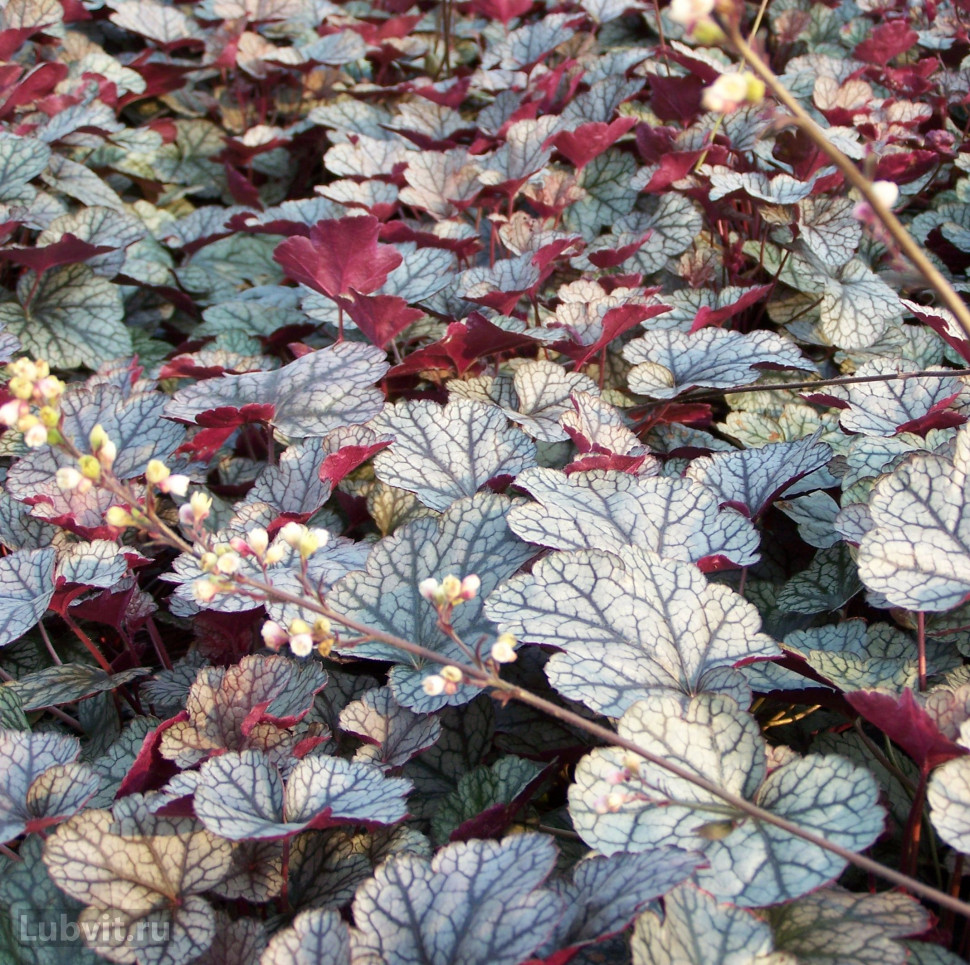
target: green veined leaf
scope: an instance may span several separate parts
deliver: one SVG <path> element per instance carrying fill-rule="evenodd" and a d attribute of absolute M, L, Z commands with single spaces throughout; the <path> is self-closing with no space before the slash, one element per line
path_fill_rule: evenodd
<path fill-rule="evenodd" d="M 130 356 L 132 351 L 131 336 L 123 321 L 121 290 L 106 279 L 95 274 L 86 264 L 74 264 L 48 270 L 36 281 L 33 272 L 25 272 L 18 281 L 17 290 L 19 304 L 7 303 L 0 306 L 0 321 L 21 341 L 24 351 L 34 357 L 48 361 L 52 368 L 98 367 L 104 360 Z"/>
<path fill-rule="evenodd" d="M 52 547 L 33 550 L 18 550 L 0 559 L 0 647 L 11 643 L 36 624 L 46 610 L 54 592 L 54 569 L 56 553 Z"/>
<path fill-rule="evenodd" d="M 350 939 L 348 927 L 336 911 L 321 909 L 309 909 L 296 917 L 290 927 L 274 935 L 259 961 L 259 965 L 351 965 Z"/>
<path fill-rule="evenodd" d="M 366 572 L 349 573 L 328 592 L 328 605 L 337 613 L 418 644 L 461 663 L 462 651 L 439 627 L 436 609 L 420 595 L 419 582 L 430 577 L 439 580 L 450 574 L 461 578 L 474 574 L 482 580 L 478 595 L 454 608 L 451 625 L 462 639 L 475 640 L 483 634 L 494 639 L 494 626 L 483 614 L 481 601 L 490 594 L 500 580 L 514 573 L 535 551 L 512 534 L 505 519 L 511 501 L 495 494 L 482 494 L 456 502 L 438 519 L 425 517 L 413 521 L 377 543 L 368 558 Z M 389 681 L 396 701 L 416 713 L 428 713 L 450 704 L 464 704 L 476 695 L 476 689 L 462 684 L 454 695 L 428 696 L 421 687 L 424 678 L 438 669 L 381 642 L 365 642 L 347 650 L 353 656 L 394 662 Z"/>
<path fill-rule="evenodd" d="M 633 965 L 743 965 L 792 965 L 787 957 L 777 958 L 772 955 L 772 938 L 769 926 L 751 912 L 727 903 L 719 904 L 716 898 L 690 885 L 683 885 L 664 895 L 664 915 L 648 910 L 637 921 L 632 940 Z"/>

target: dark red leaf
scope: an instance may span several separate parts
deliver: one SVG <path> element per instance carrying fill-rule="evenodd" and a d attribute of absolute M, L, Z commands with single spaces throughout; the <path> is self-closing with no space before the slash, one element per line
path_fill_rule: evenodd
<path fill-rule="evenodd" d="M 378 244 L 380 224 L 375 217 L 367 215 L 320 221 L 311 228 L 309 238 L 294 237 L 279 243 L 273 257 L 292 279 L 332 298 L 355 291 L 365 294 L 373 291 L 386 281 L 388 273 L 402 263 L 402 256 L 392 246 Z"/>
<path fill-rule="evenodd" d="M 857 45 L 854 51 L 854 56 L 868 63 L 884 65 L 896 57 L 912 48 L 919 40 L 919 34 L 905 21 L 900 19 L 890 21 L 876 26 L 867 38 Z"/>
<path fill-rule="evenodd" d="M 553 144 L 559 152 L 574 164 L 577 169 L 581 169 L 592 160 L 605 151 L 636 124 L 636 117 L 621 117 L 608 124 L 601 122 L 590 122 L 581 125 L 573 131 L 565 131 L 553 137 Z"/>
<path fill-rule="evenodd" d="M 320 467 L 319 476 L 321 480 L 330 482 L 332 486 L 336 486 L 340 481 L 378 452 L 390 445 L 390 441 L 382 441 L 369 446 L 347 446 L 342 448 L 337 452 L 327 456 Z"/>
<path fill-rule="evenodd" d="M 116 793 L 116 799 L 124 798 L 131 794 L 161 789 L 178 771 L 177 765 L 161 756 L 159 749 L 162 734 L 176 723 L 188 720 L 187 711 L 182 711 L 176 716 L 165 721 L 146 735 L 138 754 Z"/>
<path fill-rule="evenodd" d="M 693 332 L 706 327 L 717 326 L 755 304 L 768 295 L 772 289 L 772 285 L 767 284 L 750 288 L 736 301 L 719 309 L 714 309 L 704 306 L 698 312 L 689 331 Z"/>
<path fill-rule="evenodd" d="M 958 391 L 950 396 L 937 402 L 922 416 L 898 426 L 896 430 L 897 435 L 904 432 L 910 432 L 925 436 L 929 430 L 947 428 L 963 425 L 967 420 L 967 415 L 950 408 L 951 403 L 962 393 Z"/>
<path fill-rule="evenodd" d="M 114 250 L 114 246 L 94 245 L 67 232 L 62 238 L 50 245 L 29 248 L 11 247 L 0 249 L 0 260 L 7 261 L 26 266 L 36 272 L 41 273 L 58 266 L 83 262 L 92 257 Z"/>
<path fill-rule="evenodd" d="M 858 713 L 896 743 L 920 766 L 935 767 L 949 760 L 966 754 L 967 750 L 951 741 L 940 731 L 931 717 L 917 702 L 911 690 L 905 690 L 898 696 L 876 691 L 858 691 L 845 694 L 845 698 Z"/>
<path fill-rule="evenodd" d="M 40 64 L 18 82 L 0 108 L 0 118 L 5 118 L 13 109 L 33 103 L 36 99 L 48 95 L 67 75 L 68 69 L 65 63 L 51 61 Z M 5 93 L 8 88 L 6 76 L 3 83 Z M 14 77 L 19 73 L 19 68 L 14 68 Z"/>
<path fill-rule="evenodd" d="M 504 25 L 514 18 L 519 17 L 526 13 L 532 6 L 532 0 L 473 0 L 469 5 L 471 10 L 477 14 L 490 20 L 498 20 Z"/>
<path fill-rule="evenodd" d="M 379 347 L 383 348 L 405 329 L 423 316 L 423 311 L 409 307 L 405 300 L 395 295 L 362 295 L 354 291 L 349 300 L 341 300 L 348 314 L 357 326 L 372 343 Z"/>
<path fill-rule="evenodd" d="M 478 360 L 488 356 L 532 346 L 533 342 L 526 336 L 500 329 L 478 313 L 473 313 L 466 320 L 450 324 L 443 339 L 412 353 L 401 363 L 391 368 L 387 377 L 394 378 L 424 371 L 436 370 L 449 374 L 453 372 L 460 376 L 468 372 Z"/>

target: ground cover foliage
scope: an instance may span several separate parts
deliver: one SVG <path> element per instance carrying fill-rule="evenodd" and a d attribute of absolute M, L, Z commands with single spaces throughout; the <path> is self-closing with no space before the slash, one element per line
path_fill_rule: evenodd
<path fill-rule="evenodd" d="M 0 348 L 5 362 L 0 518 L 0 961 L 36 965 L 114 961 L 144 965 L 697 963 L 950 963 L 970 949 L 964 854 L 970 853 L 970 388 L 970 332 L 943 302 L 970 289 L 970 7 L 964 2 L 770 0 L 760 6 L 627 0 L 351 0 L 201 0 L 8 0 L 0 16 Z M 865 198 L 770 89 L 739 70 L 745 36 L 800 106 L 877 189 Z M 877 216 L 891 206 L 945 283 L 933 290 Z"/>

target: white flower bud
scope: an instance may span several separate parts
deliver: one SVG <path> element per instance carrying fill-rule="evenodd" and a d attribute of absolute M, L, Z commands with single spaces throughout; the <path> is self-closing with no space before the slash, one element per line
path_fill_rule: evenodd
<path fill-rule="evenodd" d="M 24 443 L 29 448 L 37 448 L 46 444 L 48 437 L 48 431 L 46 427 L 39 423 L 30 428 L 24 435 Z"/>
<path fill-rule="evenodd" d="M 749 85 L 748 80 L 743 74 L 736 72 L 728 72 L 720 75 L 711 86 L 707 87 L 703 92 L 701 102 L 705 110 L 717 113 L 728 113 L 735 110 L 747 101 L 749 92 Z"/>
<path fill-rule="evenodd" d="M 26 405 L 19 399 L 14 399 L 0 406 L 0 424 L 7 426 L 12 426 L 17 424 Z"/>
<path fill-rule="evenodd" d="M 257 556 L 262 556 L 267 550 L 269 543 L 268 533 L 264 528 L 256 527 L 247 534 L 246 540 L 249 546 Z"/>
<path fill-rule="evenodd" d="M 202 579 L 197 581 L 193 585 L 193 595 L 196 600 L 201 603 L 206 603 L 211 602 L 220 591 L 218 585 L 211 580 L 207 579 Z"/>
<path fill-rule="evenodd" d="M 73 490 L 77 488 L 84 478 L 76 468 L 70 467 L 63 467 L 58 469 L 55 475 L 55 482 L 58 487 L 63 490 Z"/>
<path fill-rule="evenodd" d="M 476 597 L 481 587 L 481 580 L 476 574 L 470 574 L 461 581 L 459 595 L 461 600 L 470 600 Z"/>
<path fill-rule="evenodd" d="M 667 12 L 670 19 L 674 22 L 690 29 L 698 22 L 709 17 L 713 13 L 715 5 L 714 0 L 672 0 Z"/>
<path fill-rule="evenodd" d="M 216 564 L 216 568 L 221 574 L 230 575 L 238 571 L 241 564 L 241 558 L 236 552 L 230 552 L 219 556 Z"/>
<path fill-rule="evenodd" d="M 145 473 L 145 477 L 147 482 L 152 485 L 157 485 L 169 477 L 171 473 L 168 467 L 161 461 L 157 459 L 153 459 L 148 462 Z"/>
<path fill-rule="evenodd" d="M 115 443 L 111 439 L 106 439 L 97 452 L 97 457 L 100 463 L 106 468 L 110 468 L 113 464 L 117 456 L 117 448 Z"/>
<path fill-rule="evenodd" d="M 457 684 L 462 682 L 463 678 L 462 672 L 458 667 L 451 665 L 446 665 L 439 671 L 440 675 L 445 681 Z"/>
<path fill-rule="evenodd" d="M 286 544 L 277 541 L 267 549 L 264 558 L 264 562 L 268 565 L 273 565 L 280 562 L 286 556 Z"/>
<path fill-rule="evenodd" d="M 459 599 L 461 591 L 461 580 L 453 574 L 449 574 L 442 579 L 441 584 L 441 592 L 444 597 L 445 602 L 452 603 Z"/>
<path fill-rule="evenodd" d="M 893 182 L 885 180 L 877 180 L 872 185 L 872 191 L 876 198 L 876 200 L 888 208 L 892 208 L 898 199 L 899 195 L 899 189 L 897 184 Z"/>
<path fill-rule="evenodd" d="M 307 657 L 313 652 L 314 646 L 314 642 L 310 633 L 299 633 L 289 637 L 289 645 L 293 654 L 298 657 Z"/>
<path fill-rule="evenodd" d="M 490 652 L 491 658 L 497 663 L 502 664 L 514 662 L 517 658 L 515 647 L 515 638 L 510 634 L 501 634 L 492 645 Z"/>
<path fill-rule="evenodd" d="M 300 541 L 307 531 L 306 527 L 298 523 L 292 521 L 285 524 L 279 531 L 278 538 L 296 550 Z"/>
<path fill-rule="evenodd" d="M 261 635 L 265 645 L 270 649 L 275 651 L 279 651 L 283 645 L 287 644 L 289 639 L 289 635 L 281 625 L 271 620 L 267 620 L 263 625 L 261 631 Z"/>
<path fill-rule="evenodd" d="M 171 474 L 159 483 L 158 487 L 162 492 L 172 494 L 180 497 L 184 497 L 188 490 L 190 480 L 187 475 L 179 474 Z"/>
<path fill-rule="evenodd" d="M 439 586 L 438 581 L 433 578 L 428 578 L 421 581 L 418 586 L 419 593 L 426 600 L 433 602 L 437 593 Z"/>
<path fill-rule="evenodd" d="M 439 696 L 444 693 L 446 682 L 444 678 L 436 674 L 430 675 L 423 680 L 422 687 L 424 693 L 430 696 Z"/>

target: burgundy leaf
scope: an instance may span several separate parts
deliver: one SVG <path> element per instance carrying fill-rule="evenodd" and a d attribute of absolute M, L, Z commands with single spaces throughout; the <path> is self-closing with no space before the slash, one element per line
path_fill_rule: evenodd
<path fill-rule="evenodd" d="M 379 347 L 383 348 L 405 329 L 424 315 L 420 310 L 409 307 L 404 299 L 395 295 L 362 295 L 357 292 L 352 292 L 349 300 L 345 302 L 346 311 L 353 321 L 372 343 Z"/>
<path fill-rule="evenodd" d="M 884 65 L 896 57 L 912 48 L 919 40 L 919 35 L 905 20 L 894 20 L 876 26 L 867 38 L 857 45 L 854 51 L 854 56 L 869 63 Z"/>
<path fill-rule="evenodd" d="M 95 245 L 79 239 L 72 234 L 66 233 L 57 242 L 41 247 L 11 247 L 0 249 L 0 260 L 12 262 L 29 268 L 38 273 L 63 265 L 79 263 L 98 255 L 114 250 L 114 245 Z"/>
<path fill-rule="evenodd" d="M 275 249 L 274 258 L 294 280 L 332 298 L 355 291 L 364 294 L 374 291 L 386 281 L 388 273 L 402 263 L 402 257 L 393 247 L 378 243 L 380 224 L 372 215 L 320 221 L 311 228 L 309 238 L 288 238 Z"/>
<path fill-rule="evenodd" d="M 716 309 L 704 305 L 699 309 L 689 332 L 694 332 L 706 327 L 719 326 L 725 321 L 740 313 L 749 307 L 757 303 L 771 292 L 772 284 L 751 287 L 736 301 L 729 305 Z"/>
<path fill-rule="evenodd" d="M 845 698 L 856 711 L 895 742 L 921 767 L 935 767 L 949 760 L 966 754 L 967 750 L 948 739 L 939 729 L 931 717 L 917 702 L 912 691 L 907 689 L 898 696 L 876 691 L 858 691 L 845 694 Z"/>
<path fill-rule="evenodd" d="M 573 131 L 564 131 L 554 137 L 553 143 L 557 150 L 575 165 L 578 170 L 583 168 L 590 161 L 605 151 L 636 124 L 636 117 L 621 117 L 608 124 L 601 122 L 593 122 L 582 124 Z"/>

